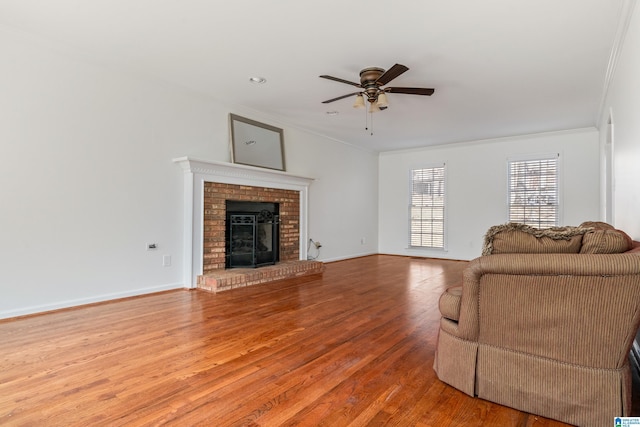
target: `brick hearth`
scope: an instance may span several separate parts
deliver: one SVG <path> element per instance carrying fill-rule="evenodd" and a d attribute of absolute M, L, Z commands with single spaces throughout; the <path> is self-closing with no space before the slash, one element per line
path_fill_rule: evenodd
<path fill-rule="evenodd" d="M 198 288 L 209 291 L 215 292 L 253 285 L 262 284 L 279 280 L 303 276 L 321 275 L 324 270 L 324 263 L 317 261 L 301 261 L 291 261 L 279 263 L 275 265 L 256 268 L 238 268 L 223 270 L 217 270 L 198 277 Z"/>

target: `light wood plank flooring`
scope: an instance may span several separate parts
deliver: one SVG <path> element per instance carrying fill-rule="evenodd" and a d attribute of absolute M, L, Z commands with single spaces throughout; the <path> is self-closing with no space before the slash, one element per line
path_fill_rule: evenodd
<path fill-rule="evenodd" d="M 202 426 L 501 426 L 557 427 L 566 425 L 467 396 L 437 380 L 432 368 L 439 318 L 437 303 L 441 291 L 459 281 L 465 262 L 378 255 L 327 264 L 323 277 L 295 279 L 212 294 L 201 290 L 179 290 L 0 322 L 0 426 L 145 426 L 149 425 Z"/>

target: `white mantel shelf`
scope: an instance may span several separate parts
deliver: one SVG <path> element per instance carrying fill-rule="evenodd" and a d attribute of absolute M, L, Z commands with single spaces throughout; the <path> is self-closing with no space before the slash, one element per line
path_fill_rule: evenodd
<path fill-rule="evenodd" d="M 173 161 L 181 166 L 185 172 L 198 173 L 206 175 L 218 177 L 220 179 L 226 179 L 234 181 L 230 183 L 238 184 L 238 180 L 248 179 L 255 183 L 256 181 L 263 182 L 271 182 L 292 185 L 300 185 L 307 186 L 314 180 L 311 178 L 300 176 L 277 170 L 256 167 L 246 165 L 223 162 L 207 161 L 185 157 L 173 158 Z"/>
<path fill-rule="evenodd" d="M 207 161 L 185 157 L 173 158 L 173 162 L 179 164 L 184 172 L 184 281 L 185 287 L 193 288 L 197 287 L 197 277 L 203 273 L 203 208 L 204 182 L 211 182 L 283 189 L 298 191 L 300 196 L 300 239 L 299 246 L 300 260 L 307 260 L 307 247 L 306 243 L 308 239 L 307 222 L 308 210 L 308 191 L 313 179 L 280 171 L 244 165 L 222 162 Z"/>

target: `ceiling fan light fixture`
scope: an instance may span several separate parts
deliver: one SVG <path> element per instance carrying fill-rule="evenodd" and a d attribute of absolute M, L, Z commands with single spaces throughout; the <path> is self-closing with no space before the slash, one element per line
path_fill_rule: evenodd
<path fill-rule="evenodd" d="M 370 107 L 368 112 L 371 113 L 377 112 L 381 110 L 380 109 L 377 101 L 374 101 L 370 103 Z"/>
<path fill-rule="evenodd" d="M 378 95 L 377 104 L 378 108 L 383 110 L 384 109 L 388 108 L 389 104 L 388 105 L 388 100 L 386 94 L 383 92 L 382 92 Z"/>
<path fill-rule="evenodd" d="M 356 99 L 353 105 L 353 108 L 363 108 L 365 107 L 364 98 L 362 94 L 358 94 L 356 97 Z"/>

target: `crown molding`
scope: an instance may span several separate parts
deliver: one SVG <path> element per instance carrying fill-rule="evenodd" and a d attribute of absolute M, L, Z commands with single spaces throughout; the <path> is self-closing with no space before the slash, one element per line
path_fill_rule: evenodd
<path fill-rule="evenodd" d="M 621 6 L 617 27 L 608 63 L 604 81 L 601 99 L 595 120 L 596 125 L 599 127 L 605 107 L 610 87 L 614 78 L 617 65 L 624 44 L 624 40 L 626 36 L 630 22 L 633 16 L 634 9 L 636 4 L 636 0 L 624 0 Z"/>

